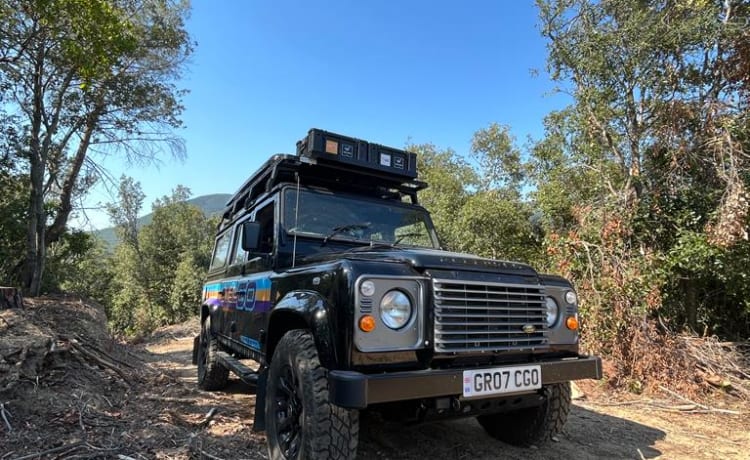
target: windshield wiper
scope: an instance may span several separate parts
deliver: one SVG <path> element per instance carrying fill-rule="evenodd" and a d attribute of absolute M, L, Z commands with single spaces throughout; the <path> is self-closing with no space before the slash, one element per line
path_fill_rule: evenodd
<path fill-rule="evenodd" d="M 358 230 L 363 230 L 369 228 L 371 224 L 369 223 L 356 223 L 354 224 L 348 224 L 335 227 L 332 229 L 331 233 L 326 236 L 321 243 L 321 247 L 325 246 L 330 239 L 337 235 L 347 232 Z"/>
<path fill-rule="evenodd" d="M 384 241 L 380 242 L 371 241 L 368 245 L 351 249 L 349 252 L 364 252 L 375 249 L 396 249 L 403 250 L 403 248 L 398 246 L 400 242 L 406 238 L 413 237 L 424 236 L 424 233 L 420 232 L 412 232 L 410 233 L 406 233 L 398 237 L 395 241 L 391 242 Z"/>
<path fill-rule="evenodd" d="M 396 247 L 400 242 L 407 238 L 423 236 L 425 234 L 421 232 L 410 232 L 412 233 L 407 233 L 403 234 L 396 239 L 391 245 L 392 247 Z"/>

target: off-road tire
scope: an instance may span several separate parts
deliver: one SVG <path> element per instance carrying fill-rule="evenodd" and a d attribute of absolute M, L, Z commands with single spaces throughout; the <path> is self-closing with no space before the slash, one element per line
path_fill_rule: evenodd
<path fill-rule="evenodd" d="M 210 316 L 207 316 L 202 324 L 197 358 L 198 374 L 198 385 L 201 389 L 211 391 L 223 389 L 227 385 L 229 370 L 218 361 L 217 354 L 219 350 L 219 345 L 217 340 L 211 331 Z"/>
<path fill-rule="evenodd" d="M 359 412 L 334 405 L 329 402 L 328 378 L 327 371 L 320 363 L 314 339 L 308 330 L 293 330 L 286 333 L 277 345 L 270 364 L 266 392 L 266 433 L 270 460 L 293 459 L 318 460 L 327 459 L 353 459 L 356 455 L 359 427 Z"/>
<path fill-rule="evenodd" d="M 505 413 L 478 416 L 477 420 L 490 436 L 511 445 L 528 447 L 532 445 L 540 446 L 562 431 L 571 407 L 571 393 L 570 386 L 568 382 L 546 386 L 542 389 L 545 399 L 541 406 L 522 409 Z"/>

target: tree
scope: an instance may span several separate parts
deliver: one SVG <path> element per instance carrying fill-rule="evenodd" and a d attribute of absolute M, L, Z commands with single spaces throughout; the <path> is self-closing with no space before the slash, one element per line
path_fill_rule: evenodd
<path fill-rule="evenodd" d="M 112 256 L 109 252 L 104 242 L 98 240 L 90 233 L 79 231 L 67 232 L 56 242 L 50 245 L 47 255 L 48 262 L 43 287 L 49 291 L 55 291 L 70 292 L 96 300 L 106 306 L 110 299 L 113 275 L 112 264 Z"/>
<path fill-rule="evenodd" d="M 171 324 L 187 319 L 200 304 L 200 292 L 208 266 L 216 222 L 206 217 L 200 209 L 187 202 L 191 191 L 185 187 L 177 186 L 170 195 L 154 201 L 151 222 L 138 230 L 135 240 L 123 238 L 115 251 L 112 296 L 108 312 L 113 329 L 130 334 L 146 332 L 160 325 Z M 140 186 L 129 178 L 122 178 L 121 194 L 125 197 L 119 204 L 109 204 L 114 222 L 123 222 L 122 216 L 132 214 L 141 196 Z"/>
<path fill-rule="evenodd" d="M 541 233 L 533 221 L 534 209 L 533 203 L 524 197 L 528 174 L 528 164 L 524 159 L 508 126 L 492 123 L 488 127 L 478 130 L 472 138 L 471 155 L 477 164 L 475 172 L 480 179 L 477 190 L 472 191 L 469 198 L 457 214 L 462 241 L 461 250 L 493 258 L 537 263 L 540 255 Z"/>
<path fill-rule="evenodd" d="M 477 161 L 479 166 L 478 173 L 481 179 L 480 188 L 485 189 L 501 188 L 510 191 L 519 192 L 526 178 L 526 165 L 522 160 L 520 151 L 515 144 L 515 140 L 511 134 L 510 127 L 493 123 L 486 128 L 478 130 L 472 138 L 472 155 Z"/>
<path fill-rule="evenodd" d="M 164 322 L 172 323 L 184 320 L 197 304 L 191 306 L 188 311 L 183 310 L 188 306 L 183 300 L 186 295 L 190 298 L 190 287 L 196 288 L 192 296 L 198 295 L 207 269 L 212 245 L 215 227 L 199 208 L 186 202 L 190 195 L 189 189 L 179 185 L 170 195 L 163 197 L 154 203 L 152 223 L 142 228 L 139 238 L 140 253 L 147 275 L 145 290 L 151 301 L 159 310 Z M 186 280 L 187 270 L 194 268 L 191 281 Z"/>
<path fill-rule="evenodd" d="M 14 154 L 28 178 L 29 189 L 24 284 L 32 295 L 38 294 L 44 270 L 46 248 L 63 236 L 75 196 L 84 193 L 96 179 L 98 168 L 92 154 L 122 153 L 134 161 L 150 161 L 165 146 L 175 155 L 183 154 L 182 142 L 171 134 L 171 129 L 180 126 L 181 92 L 173 86 L 191 50 L 191 44 L 183 26 L 189 5 L 181 1 L 133 0 L 61 0 L 45 1 L 2 0 L 0 6 L 0 91 L 0 98 L 11 113 L 17 113 L 10 130 Z"/>
<path fill-rule="evenodd" d="M 448 248 L 494 258 L 535 262 L 539 256 L 541 238 L 532 222 L 533 204 L 523 199 L 522 192 L 525 183 L 527 165 L 522 158 L 508 127 L 496 123 L 474 133 L 471 155 L 475 163 L 470 163 L 450 149 L 441 151 L 431 144 L 407 146 L 409 150 L 418 153 L 420 178 L 431 185 L 419 194 L 420 202 L 430 211 L 443 244 Z"/>
<path fill-rule="evenodd" d="M 710 266 L 715 263 L 728 264 L 746 274 L 739 261 L 746 260 L 748 240 L 748 185 L 750 177 L 750 101 L 747 80 L 750 6 L 741 0 L 680 2 L 617 0 L 594 2 L 582 0 L 538 0 L 542 32 L 548 41 L 550 75 L 574 101 L 570 106 L 546 117 L 546 137 L 533 148 L 535 197 L 544 212 L 548 250 L 556 267 L 576 279 L 602 327 L 620 339 L 607 344 L 624 348 L 649 316 L 660 314 L 677 325 L 732 334 L 750 334 L 743 322 L 699 320 L 705 318 L 750 317 L 741 292 Z"/>
<path fill-rule="evenodd" d="M 457 211 L 463 207 L 469 196 L 469 188 L 477 185 L 478 179 L 475 172 L 467 162 L 450 149 L 440 151 L 437 147 L 431 144 L 407 145 L 406 149 L 417 154 L 420 179 L 426 181 L 430 186 L 419 194 L 420 203 L 432 213 L 433 220 L 444 247 L 455 250 L 459 250 L 460 242 L 460 229 L 455 217 Z"/>
<path fill-rule="evenodd" d="M 129 245 L 137 250 L 138 246 L 138 218 L 141 211 L 145 195 L 142 191 L 141 185 L 132 178 L 122 174 L 118 189 L 118 197 L 119 199 L 117 203 L 109 203 L 105 206 L 111 222 L 114 224 L 116 233 L 119 241 Z"/>

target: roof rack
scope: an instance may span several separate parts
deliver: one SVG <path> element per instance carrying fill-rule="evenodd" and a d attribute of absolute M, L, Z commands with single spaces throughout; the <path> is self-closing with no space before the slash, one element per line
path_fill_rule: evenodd
<path fill-rule="evenodd" d="M 427 184 L 416 179 L 416 154 L 316 129 L 311 129 L 306 137 L 297 143 L 297 155 L 279 154 L 272 156 L 249 178 L 242 185 L 227 203 L 222 218 L 230 221 L 242 214 L 254 204 L 258 198 L 267 193 L 280 183 L 294 183 L 298 180 L 302 184 L 358 193 L 385 199 L 401 199 L 408 196 L 414 204 L 418 203 L 417 192 L 426 188 Z"/>

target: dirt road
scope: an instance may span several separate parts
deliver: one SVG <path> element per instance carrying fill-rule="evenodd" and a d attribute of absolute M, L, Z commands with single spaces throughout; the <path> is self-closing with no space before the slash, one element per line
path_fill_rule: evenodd
<path fill-rule="evenodd" d="M 75 297 L 57 296 L 29 300 L 25 309 L 0 310 L 0 460 L 14 460 L 38 458 L 118 458 L 144 460 L 230 459 L 266 459 L 265 436 L 251 430 L 255 400 L 253 389 L 234 379 L 225 391 L 209 393 L 197 389 L 195 367 L 190 364 L 192 341 L 199 328 L 196 321 L 161 329 L 138 345 L 117 343 L 107 334 L 105 313 L 102 307 Z M 565 430 L 554 443 L 535 449 L 517 449 L 489 438 L 473 419 L 414 426 L 383 425 L 366 414 L 362 417 L 359 457 L 366 460 L 407 459 L 474 460 L 505 459 L 750 459 L 750 406 L 737 400 L 718 397 L 702 404 L 725 411 L 704 413 L 668 394 L 643 397 L 612 396 L 594 383 L 584 386 L 586 397 L 575 402 Z"/>
<path fill-rule="evenodd" d="M 740 414 L 686 412 L 683 404 L 666 405 L 650 400 L 612 400 L 602 396 L 592 400 L 590 396 L 575 402 L 564 432 L 558 441 L 544 447 L 528 449 L 515 448 L 489 438 L 473 419 L 437 423 L 411 427 L 382 425 L 364 416 L 358 458 L 369 460 L 400 459 L 524 459 L 750 459 L 750 416 L 742 408 Z M 177 376 L 176 383 L 159 396 L 166 405 L 181 407 L 183 420 L 209 420 L 191 450 L 222 459 L 266 458 L 264 435 L 252 432 L 252 412 L 256 399 L 249 387 L 236 380 L 224 392 L 210 393 L 197 390 L 195 384 L 196 369 L 190 363 L 193 330 L 176 328 L 144 346 L 143 352 L 152 365 Z M 206 417 L 215 408 L 215 416 Z"/>

